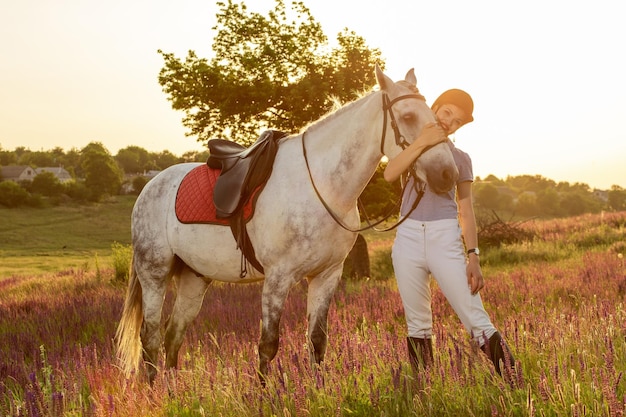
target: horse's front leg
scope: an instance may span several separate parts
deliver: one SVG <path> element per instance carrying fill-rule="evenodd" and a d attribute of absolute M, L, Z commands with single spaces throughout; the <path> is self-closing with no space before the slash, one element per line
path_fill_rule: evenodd
<path fill-rule="evenodd" d="M 268 372 L 269 364 L 276 354 L 278 350 L 279 342 L 279 327 L 285 301 L 293 282 L 288 276 L 277 273 L 270 273 L 266 275 L 262 295 L 262 323 L 261 334 L 258 348 L 259 352 L 259 376 L 262 384 L 265 385 L 265 379 Z"/>
<path fill-rule="evenodd" d="M 308 332 L 309 352 L 312 366 L 319 364 L 323 361 L 326 352 L 328 329 L 327 319 L 331 301 L 337 287 L 340 281 L 343 267 L 343 262 L 338 265 L 325 271 L 321 274 L 309 279 L 307 302 Z"/>

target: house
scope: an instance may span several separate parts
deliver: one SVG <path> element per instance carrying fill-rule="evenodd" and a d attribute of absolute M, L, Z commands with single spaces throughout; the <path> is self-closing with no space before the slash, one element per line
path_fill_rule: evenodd
<path fill-rule="evenodd" d="M 72 180 L 72 178 L 68 171 L 61 167 L 43 167 L 35 169 L 37 174 L 45 172 L 50 172 L 54 174 L 59 181 L 59 182 L 64 183 Z"/>
<path fill-rule="evenodd" d="M 62 183 L 72 180 L 72 178 L 68 171 L 60 167 L 47 167 L 35 168 L 25 165 L 11 165 L 0 167 L 1 175 L 2 173 L 1 180 L 8 180 L 16 182 L 27 181 L 31 181 L 39 174 L 45 172 L 51 172 Z"/>
<path fill-rule="evenodd" d="M 143 176 L 148 179 L 151 179 L 161 172 L 160 170 L 146 170 L 148 171 L 144 171 L 142 176 Z"/>
<path fill-rule="evenodd" d="M 593 189 L 593 195 L 597 198 L 605 203 L 608 203 L 609 200 L 608 195 L 609 195 L 608 190 Z"/>
<path fill-rule="evenodd" d="M 12 165 L 0 167 L 1 172 L 2 176 L 2 180 L 8 180 L 16 182 L 25 181 L 32 181 L 37 174 L 36 169 L 26 165 Z"/>

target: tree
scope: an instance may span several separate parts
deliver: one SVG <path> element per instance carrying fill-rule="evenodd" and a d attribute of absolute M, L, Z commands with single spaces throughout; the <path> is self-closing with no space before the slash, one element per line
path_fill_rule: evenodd
<path fill-rule="evenodd" d="M 18 163 L 17 162 L 17 157 L 14 152 L 2 149 L 0 145 L 0 166 L 5 166 Z M 1 175 L 0 178 L 1 180 Z"/>
<path fill-rule="evenodd" d="M 29 151 L 22 154 L 18 160 L 18 164 L 23 165 L 29 165 L 37 167 L 43 167 L 56 166 L 55 159 L 54 155 L 52 153 L 43 151 Z"/>
<path fill-rule="evenodd" d="M 560 202 L 559 195 L 554 188 L 550 187 L 536 193 L 536 200 L 538 213 L 543 215 L 556 216 L 559 214 L 560 208 Z"/>
<path fill-rule="evenodd" d="M 148 161 L 150 160 L 150 155 L 148 151 L 143 148 L 136 146 L 129 146 L 119 150 L 115 158 L 115 159 L 120 165 L 125 173 L 130 174 L 140 173 L 144 171 L 148 165 Z"/>
<path fill-rule="evenodd" d="M 181 157 L 182 161 L 185 162 L 206 162 L 209 156 L 209 152 L 210 151 L 207 150 L 203 151 L 188 151 L 184 153 Z"/>
<path fill-rule="evenodd" d="M 114 195 L 118 194 L 122 183 L 123 175 L 122 171 L 108 151 L 101 143 L 93 142 L 84 147 L 82 151 L 82 161 L 81 166 L 85 174 L 85 186 L 90 190 L 92 201 L 98 201 L 105 195 Z"/>
<path fill-rule="evenodd" d="M 170 152 L 170 151 L 165 150 L 158 154 L 154 154 L 154 161 L 158 169 L 161 170 L 165 169 L 168 167 L 176 164 L 182 162 L 180 158 Z"/>
<path fill-rule="evenodd" d="M 14 182 L 12 181 L 2 181 L 0 184 L 0 204 L 5 206 L 11 208 L 27 205 L 29 201 L 29 193 L 23 188 Z"/>
<path fill-rule="evenodd" d="M 500 208 L 500 196 L 498 191 L 496 187 L 490 183 L 486 183 L 479 186 L 475 194 L 476 203 L 485 209 L 490 210 L 496 210 Z"/>
<path fill-rule="evenodd" d="M 613 185 L 608 192 L 608 203 L 610 208 L 614 210 L 619 211 L 626 210 L 626 190 L 619 186 Z"/>
<path fill-rule="evenodd" d="M 511 187 L 520 191 L 527 191 L 536 192 L 541 191 L 549 187 L 555 187 L 556 183 L 552 180 L 547 179 L 539 175 L 522 175 L 513 177 L 509 176 L 506 181 Z"/>
<path fill-rule="evenodd" d="M 31 192 L 43 195 L 43 196 L 52 197 L 60 195 L 64 192 L 64 188 L 58 179 L 53 173 L 49 172 L 42 172 L 33 178 L 31 186 L 30 185 Z"/>
<path fill-rule="evenodd" d="M 171 54 L 159 50 L 165 61 L 158 80 L 174 109 L 186 112 L 182 123 L 189 129 L 188 135 L 198 135 L 198 142 L 217 137 L 225 137 L 244 144 L 257 140 L 259 130 L 270 128 L 292 132 L 319 118 L 331 109 L 334 96 L 344 101 L 354 100 L 364 91 L 375 85 L 374 66 L 377 62 L 384 68 L 379 49 L 369 49 L 362 38 L 345 28 L 338 36 L 338 47 L 327 53 L 327 38 L 302 1 L 292 3 L 297 18 L 288 23 L 287 11 L 283 0 L 276 0 L 275 7 L 266 17 L 258 13 L 248 13 L 245 3 L 237 4 L 230 0 L 226 3 L 218 2 L 217 33 L 213 43 L 214 57 L 210 62 L 190 50 L 184 62 Z"/>
<path fill-rule="evenodd" d="M 148 180 L 146 177 L 142 176 L 137 176 L 132 180 L 132 184 L 133 192 L 138 195 L 139 195 L 145 186 L 147 184 Z"/>
<path fill-rule="evenodd" d="M 537 199 L 535 194 L 530 192 L 525 192 L 520 195 L 517 202 L 516 207 L 517 212 L 521 215 L 526 216 L 534 216 L 540 214 L 540 210 L 537 204 Z"/>
<path fill-rule="evenodd" d="M 360 204 L 365 207 L 364 211 L 360 206 L 362 219 L 368 218 L 373 221 L 388 215 L 397 215 L 399 210 L 393 210 L 401 195 L 401 187 L 400 180 L 390 184 L 385 180 L 383 175 L 386 165 L 380 164 L 373 175 L 368 184 L 359 198 Z"/>

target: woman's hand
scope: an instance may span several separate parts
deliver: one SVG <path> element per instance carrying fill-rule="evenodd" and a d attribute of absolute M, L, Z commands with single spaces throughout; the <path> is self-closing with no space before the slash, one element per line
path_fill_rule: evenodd
<path fill-rule="evenodd" d="M 469 261 L 466 267 L 468 282 L 472 295 L 477 294 L 480 290 L 484 288 L 484 280 L 480 266 L 479 260 L 478 256 L 474 255 L 469 256 Z"/>
<path fill-rule="evenodd" d="M 438 143 L 446 141 L 448 138 L 443 128 L 437 123 L 429 123 L 423 128 L 422 132 L 416 141 L 409 146 L 416 146 L 421 149 L 420 154 L 428 147 L 438 144 Z"/>
<path fill-rule="evenodd" d="M 423 128 L 422 132 L 418 138 L 399 154 L 388 162 L 387 166 L 384 172 L 384 177 L 388 182 L 392 182 L 398 179 L 403 173 L 407 171 L 412 163 L 428 148 L 432 146 L 445 141 L 448 139 L 443 129 L 436 123 L 429 123 Z"/>

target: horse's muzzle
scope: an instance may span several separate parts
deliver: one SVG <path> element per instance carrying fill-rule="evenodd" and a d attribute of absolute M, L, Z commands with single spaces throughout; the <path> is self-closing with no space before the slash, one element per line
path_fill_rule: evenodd
<path fill-rule="evenodd" d="M 435 193 L 444 193 L 450 191 L 455 185 L 458 179 L 459 175 L 458 170 L 456 166 L 450 167 L 432 171 L 427 174 L 427 180 L 430 187 Z"/>

